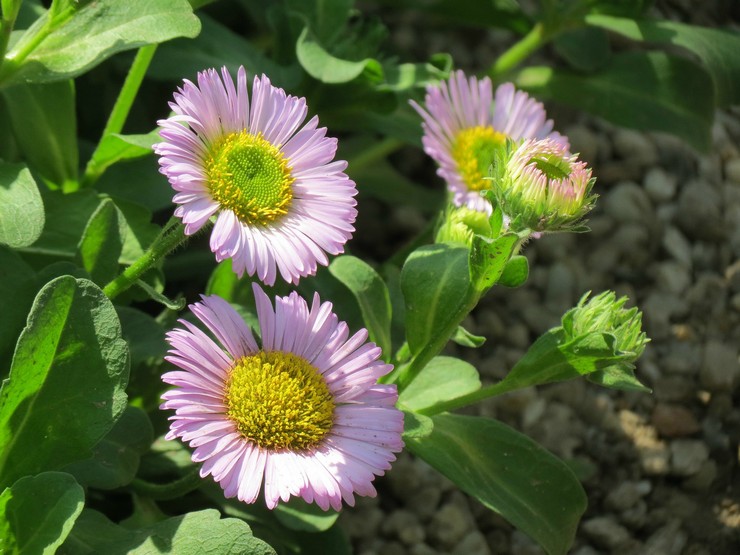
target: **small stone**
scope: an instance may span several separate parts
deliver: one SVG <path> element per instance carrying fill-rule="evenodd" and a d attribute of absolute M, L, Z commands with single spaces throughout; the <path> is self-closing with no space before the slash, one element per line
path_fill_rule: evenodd
<path fill-rule="evenodd" d="M 722 213 L 722 199 L 712 186 L 702 181 L 695 180 L 687 184 L 681 192 L 678 202 L 678 211 L 676 215 L 677 223 L 682 230 L 691 238 L 710 241 L 722 240 L 725 235 Z"/>
<path fill-rule="evenodd" d="M 686 291 L 691 283 L 691 277 L 687 267 L 681 263 L 676 261 L 666 261 L 658 264 L 655 273 L 656 284 L 660 290 L 664 290 L 679 296 Z"/>
<path fill-rule="evenodd" d="M 472 515 L 458 504 L 448 503 L 440 508 L 431 520 L 428 528 L 428 532 L 430 536 L 438 540 L 444 547 L 448 548 L 457 544 L 473 526 Z"/>
<path fill-rule="evenodd" d="M 652 206 L 650 200 L 642 187 L 632 182 L 627 181 L 619 183 L 610 189 L 604 200 L 605 212 L 619 222 L 646 222 L 648 218 L 652 215 Z"/>
<path fill-rule="evenodd" d="M 409 457 L 400 457 L 394 464 L 392 469 L 387 475 L 387 479 L 394 494 L 399 498 L 409 498 L 420 486 L 420 475 L 416 467 L 414 460 Z"/>
<path fill-rule="evenodd" d="M 688 490 L 695 491 L 699 493 L 706 493 L 710 491 L 712 485 L 716 479 L 718 474 L 717 464 L 713 460 L 709 459 L 703 463 L 701 469 L 694 475 L 684 481 L 684 487 Z"/>
<path fill-rule="evenodd" d="M 643 182 L 645 190 L 650 198 L 654 201 L 659 203 L 666 202 L 672 199 L 676 191 L 676 177 L 664 171 L 661 167 L 653 167 L 646 174 Z"/>
<path fill-rule="evenodd" d="M 632 529 L 638 530 L 643 528 L 646 522 L 648 509 L 647 504 L 644 500 L 640 499 L 635 504 L 635 505 L 625 510 L 620 513 L 620 519 L 624 524 Z"/>
<path fill-rule="evenodd" d="M 692 264 L 692 252 L 691 245 L 683 234 L 676 228 L 672 226 L 668 226 L 664 232 L 662 245 L 671 257 L 684 265 L 685 267 L 690 268 Z"/>
<path fill-rule="evenodd" d="M 720 392 L 732 392 L 737 382 L 740 375 L 740 363 L 738 360 L 738 349 L 716 340 L 709 340 L 705 346 L 703 363 L 701 367 L 700 378 L 702 386 L 711 391 Z"/>
<path fill-rule="evenodd" d="M 724 168 L 725 175 L 728 180 L 736 184 L 740 184 L 740 158 L 736 158 L 729 160 L 725 163 Z"/>
<path fill-rule="evenodd" d="M 343 512 L 341 521 L 344 529 L 350 537 L 358 539 L 371 538 L 376 537 L 378 529 L 385 518 L 383 511 L 376 507 L 367 508 L 363 507 L 353 511 Z"/>
<path fill-rule="evenodd" d="M 657 400 L 661 402 L 685 402 L 691 400 L 694 396 L 696 388 L 695 381 L 686 377 L 677 375 L 670 375 L 672 376 L 660 377 L 654 384 L 654 393 Z"/>
<path fill-rule="evenodd" d="M 571 146 L 571 152 L 578 153 L 580 159 L 584 161 L 591 167 L 596 161 L 599 149 L 599 144 L 596 136 L 593 131 L 582 125 L 569 127 L 565 132 Z"/>
<path fill-rule="evenodd" d="M 652 488 L 651 483 L 646 480 L 638 482 L 629 481 L 620 483 L 617 487 L 608 494 L 605 500 L 606 507 L 619 512 L 626 510 L 635 504 L 639 500 L 650 492 Z"/>
<path fill-rule="evenodd" d="M 576 278 L 573 271 L 570 266 L 562 262 L 555 262 L 550 268 L 545 294 L 545 302 L 550 309 L 556 312 L 564 312 L 574 305 L 575 299 Z"/>
<path fill-rule="evenodd" d="M 583 522 L 581 528 L 585 536 L 601 547 L 609 549 L 615 549 L 627 543 L 631 540 L 631 535 L 627 529 L 622 526 L 611 516 L 593 517 Z"/>
<path fill-rule="evenodd" d="M 572 553 L 572 555 L 599 555 L 599 552 L 589 545 L 580 546 L 577 550 Z"/>
<path fill-rule="evenodd" d="M 438 555 L 438 552 L 431 547 L 424 543 L 422 543 L 411 546 L 409 551 L 409 555 Z"/>
<path fill-rule="evenodd" d="M 663 403 L 658 403 L 653 412 L 651 422 L 661 436 L 671 438 L 688 436 L 700 431 L 700 426 L 693 414 L 685 408 L 680 406 Z"/>
<path fill-rule="evenodd" d="M 467 534 L 451 551 L 451 555 L 491 555 L 491 551 L 487 544 L 485 536 L 480 531 L 476 530 Z"/>
<path fill-rule="evenodd" d="M 670 446 L 671 456 L 671 468 L 673 473 L 682 476 L 690 476 L 696 474 L 700 469 L 709 456 L 709 452 L 704 442 L 697 440 L 678 439 L 671 442 Z"/>
<path fill-rule="evenodd" d="M 421 488 L 413 495 L 408 500 L 408 506 L 419 518 L 425 521 L 433 516 L 439 503 L 442 493 L 440 488 L 435 485 L 430 485 Z"/>
<path fill-rule="evenodd" d="M 519 530 L 514 530 L 511 535 L 511 547 L 510 551 L 511 555 L 543 555 L 544 553 L 542 549 L 530 538 Z"/>
<path fill-rule="evenodd" d="M 688 534 L 681 529 L 681 524 L 680 520 L 675 519 L 655 532 L 647 541 L 639 555 L 680 555 L 688 539 Z"/>
<path fill-rule="evenodd" d="M 416 515 L 406 510 L 399 509 L 393 512 L 385 520 L 381 529 L 385 534 L 394 535 L 405 545 L 412 545 L 423 542 L 426 536 L 424 528 L 419 523 Z"/>
<path fill-rule="evenodd" d="M 614 148 L 619 155 L 624 158 L 644 166 L 654 165 L 658 158 L 657 148 L 653 142 L 640 132 L 628 129 L 618 129 L 615 133 L 613 139 Z"/>

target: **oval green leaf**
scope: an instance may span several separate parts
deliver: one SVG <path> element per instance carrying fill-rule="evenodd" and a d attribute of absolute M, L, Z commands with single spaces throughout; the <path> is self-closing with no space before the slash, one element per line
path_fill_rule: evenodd
<path fill-rule="evenodd" d="M 406 409 L 417 411 L 430 407 L 440 402 L 451 400 L 477 390 L 481 387 L 478 371 L 470 364 L 457 358 L 445 356 L 438 356 L 431 360 L 418 375 L 399 395 L 399 405 Z"/>
<path fill-rule="evenodd" d="M 45 218 L 43 202 L 36 183 L 27 167 L 21 164 L 0 164 L 0 242 L 15 248 L 24 247 L 30 245 L 38 239 L 44 227 Z"/>
<path fill-rule="evenodd" d="M 7 553 L 53 555 L 69 534 L 84 505 L 84 491 L 71 475 L 60 472 L 46 472 L 33 476 L 24 476 L 0 494 L 0 552 Z"/>
<path fill-rule="evenodd" d="M 62 276 L 45 285 L 35 299 L 27 324 L 18 341 L 9 376 L 0 390 L 0 486 L 11 484 L 21 476 L 60 468 L 72 462 L 90 457 L 92 448 L 112 427 L 126 406 L 125 388 L 128 378 L 129 354 L 114 307 L 98 287 L 88 280 Z"/>
<path fill-rule="evenodd" d="M 526 436 L 493 419 L 448 414 L 433 416 L 434 428 L 431 435 L 422 439 L 406 438 L 407 447 L 448 478 L 464 491 L 505 518 L 536 541 L 551 555 L 565 555 L 572 543 L 578 523 L 586 507 L 586 495 L 576 476 L 566 464 Z"/>

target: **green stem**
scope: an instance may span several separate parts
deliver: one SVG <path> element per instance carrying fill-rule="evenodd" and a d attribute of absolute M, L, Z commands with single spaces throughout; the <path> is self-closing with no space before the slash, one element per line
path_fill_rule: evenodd
<path fill-rule="evenodd" d="M 460 323 L 475 306 L 480 298 L 479 294 L 470 287 L 466 297 L 452 316 L 444 329 L 438 331 L 430 340 L 412 359 L 409 364 L 396 369 L 382 380 L 387 383 L 397 383 L 399 391 L 403 391 L 418 375 L 431 360 L 441 352 Z"/>
<path fill-rule="evenodd" d="M 73 15 L 77 8 L 73 5 L 58 14 L 51 17 L 48 13 L 46 22 L 43 25 L 29 40 L 24 43 L 22 38 L 13 50 L 5 57 L 2 79 L 7 79 L 13 72 L 17 71 L 25 60 L 50 33 L 65 23 Z M 10 65 L 10 69 L 6 68 Z"/>
<path fill-rule="evenodd" d="M 513 382 L 507 383 L 503 381 L 480 389 L 476 391 L 451 400 L 441 402 L 434 405 L 418 411 L 421 414 L 429 416 L 458 409 L 481 401 L 491 397 L 498 396 L 503 394 L 521 388 L 520 384 Z"/>
<path fill-rule="evenodd" d="M 548 42 L 549 38 L 549 34 L 545 32 L 543 24 L 541 22 L 534 25 L 530 31 L 521 39 L 500 55 L 491 67 L 489 71 L 489 75 L 494 78 L 498 77 L 506 73 L 515 67 L 535 51 Z"/>
<path fill-rule="evenodd" d="M 174 481 L 167 484 L 156 484 L 140 479 L 134 479 L 129 486 L 139 495 L 155 500 L 169 500 L 179 498 L 196 489 L 202 485 L 203 481 L 199 474 L 199 469 L 195 467 L 185 475 Z"/>
<path fill-rule="evenodd" d="M 365 167 L 379 159 L 385 158 L 385 157 L 399 149 L 404 145 L 403 141 L 393 138 L 387 138 L 366 149 L 360 154 L 349 160 L 348 166 L 351 172 L 355 172 Z"/>
<path fill-rule="evenodd" d="M 129 288 L 148 270 L 154 266 L 168 254 L 188 238 L 184 233 L 184 225 L 174 216 L 165 226 L 158 237 L 154 241 L 147 251 L 120 275 L 104 287 L 103 291 L 110 300 L 114 298 Z"/>
<path fill-rule="evenodd" d="M 86 167 L 82 180 L 82 188 L 92 185 L 105 172 L 105 167 L 100 167 L 95 162 L 96 156 L 105 138 L 109 135 L 121 132 L 146 73 L 157 48 L 157 44 L 152 44 L 140 48 L 137 53 L 104 129 L 100 140 Z"/>

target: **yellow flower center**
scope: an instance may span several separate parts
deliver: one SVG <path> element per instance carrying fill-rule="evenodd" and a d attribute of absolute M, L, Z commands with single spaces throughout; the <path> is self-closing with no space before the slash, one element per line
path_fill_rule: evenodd
<path fill-rule="evenodd" d="M 239 431 L 246 439 L 267 450 L 289 449 L 293 451 L 302 451 L 316 447 L 332 428 L 335 403 L 331 393 L 322 376 L 306 359 L 292 353 L 273 351 L 267 352 L 261 351 L 255 355 L 239 358 L 233 365 L 226 383 L 225 396 L 228 417 L 235 422 Z"/>
<path fill-rule="evenodd" d="M 212 145 L 205 166 L 209 191 L 214 199 L 223 207 L 232 210 L 241 222 L 250 225 L 266 225 L 287 213 L 293 196 L 291 185 L 294 181 L 291 170 L 283 153 L 275 146 L 264 139 L 261 134 L 253 135 L 245 131 L 225 135 Z"/>
<path fill-rule="evenodd" d="M 489 126 L 477 126 L 461 130 L 457 135 L 452 150 L 452 156 L 456 163 L 458 172 L 469 190 L 478 191 L 490 188 L 490 184 L 483 179 L 488 173 L 489 166 L 493 163 L 496 150 L 506 142 L 506 135 L 495 130 Z"/>

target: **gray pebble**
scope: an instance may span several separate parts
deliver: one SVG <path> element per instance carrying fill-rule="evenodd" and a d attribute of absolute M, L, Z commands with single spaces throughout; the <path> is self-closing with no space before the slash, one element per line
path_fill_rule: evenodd
<path fill-rule="evenodd" d="M 740 158 L 736 158 L 728 160 L 725 164 L 724 169 L 725 175 L 727 179 L 735 184 L 740 184 Z"/>
<path fill-rule="evenodd" d="M 675 176 L 658 167 L 649 169 L 644 178 L 643 183 L 646 192 L 651 199 L 658 203 L 663 203 L 671 200 L 676 192 L 676 184 L 677 180 Z"/>
<path fill-rule="evenodd" d="M 640 499 L 649 493 L 652 488 L 651 483 L 646 480 L 638 482 L 630 481 L 622 482 L 613 490 L 608 494 L 605 500 L 606 507 L 619 512 L 626 510 L 632 506 Z"/>
<path fill-rule="evenodd" d="M 582 522 L 581 529 L 586 537 L 593 541 L 597 546 L 609 549 L 615 549 L 631 541 L 631 536 L 630 532 L 616 521 L 612 515 L 605 516 L 595 517 Z"/>
<path fill-rule="evenodd" d="M 451 551 L 451 555 L 491 555 L 491 551 L 487 544 L 485 536 L 479 531 L 475 530 L 467 534 Z"/>
<path fill-rule="evenodd" d="M 699 440 L 682 439 L 678 439 L 671 442 L 670 446 L 671 456 L 671 469 L 673 473 L 682 476 L 690 476 L 696 474 L 707 460 L 709 456 L 709 452 L 703 441 Z"/>
<path fill-rule="evenodd" d="M 736 345 L 734 347 L 716 340 L 709 340 L 705 346 L 703 362 L 700 377 L 702 385 L 709 390 L 720 392 L 724 391 L 731 392 L 737 383 L 740 375 L 740 363 L 738 360 L 738 350 Z"/>
<path fill-rule="evenodd" d="M 576 278 L 573 271 L 570 266 L 562 262 L 558 262 L 551 266 L 545 292 L 545 301 L 547 305 L 552 311 L 561 313 L 564 312 L 573 306 L 575 302 L 575 284 Z"/>
<path fill-rule="evenodd" d="M 688 183 L 681 192 L 678 203 L 678 211 L 676 215 L 677 223 L 682 230 L 691 238 L 711 241 L 724 239 L 725 231 L 722 214 L 722 202 L 721 198 L 715 189 L 704 181 L 695 180 Z"/>
<path fill-rule="evenodd" d="M 606 213 L 619 222 L 645 222 L 652 214 L 652 206 L 650 200 L 642 187 L 636 183 L 625 181 L 615 185 L 603 199 L 604 209 Z"/>
<path fill-rule="evenodd" d="M 656 163 L 658 156 L 657 149 L 654 143 L 648 139 L 645 135 L 637 131 L 626 129 L 618 129 L 615 133 L 613 139 L 613 144 L 616 151 L 623 158 L 644 166 L 649 166 Z"/>
<path fill-rule="evenodd" d="M 639 555 L 680 555 L 687 541 L 687 533 L 681 529 L 681 524 L 679 520 L 673 520 L 653 534 L 647 541 Z"/>
<path fill-rule="evenodd" d="M 683 264 L 686 268 L 691 268 L 692 264 L 692 249 L 691 245 L 683 234 L 675 227 L 669 225 L 664 232 L 662 246 L 672 258 Z"/>
<path fill-rule="evenodd" d="M 656 284 L 660 290 L 664 290 L 676 295 L 681 295 L 689 286 L 691 282 L 691 277 L 687 268 L 681 263 L 674 261 L 668 261 L 657 264 L 655 271 Z"/>
<path fill-rule="evenodd" d="M 413 513 L 407 510 L 399 509 L 390 514 L 384 521 L 381 529 L 383 533 L 397 537 L 404 545 L 412 545 L 424 542 L 426 536 L 424 528 L 419 524 L 417 516 Z"/>
<path fill-rule="evenodd" d="M 473 527 L 473 519 L 468 509 L 461 508 L 460 504 L 447 503 L 441 507 L 433 517 L 428 528 L 429 535 L 440 542 L 444 547 L 449 548 L 457 544 Z"/>

